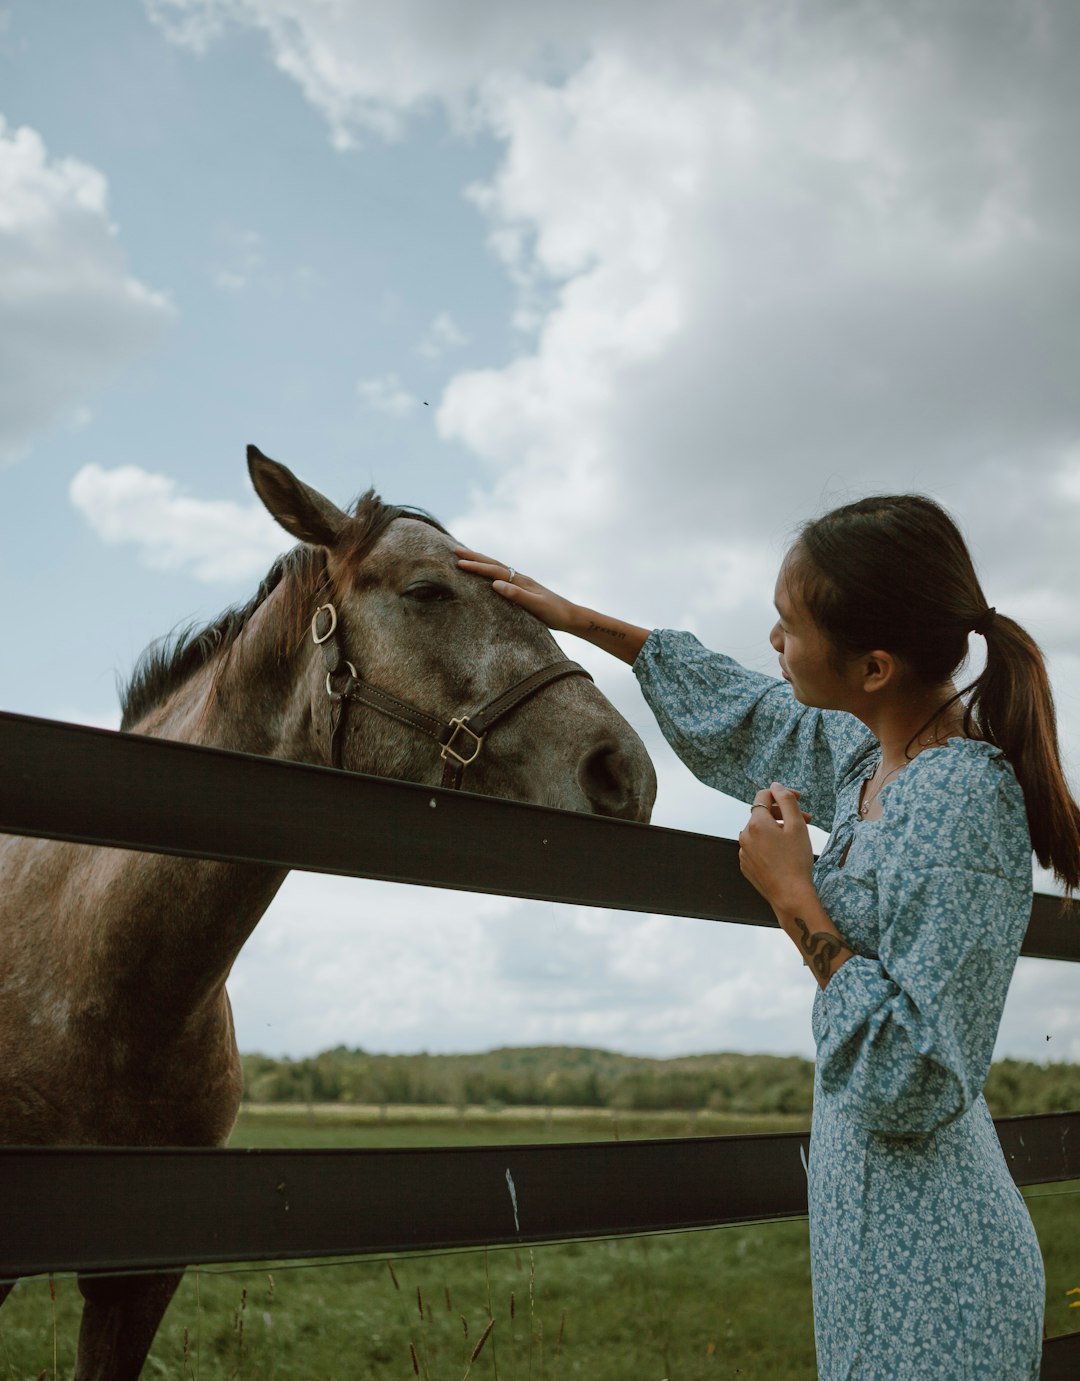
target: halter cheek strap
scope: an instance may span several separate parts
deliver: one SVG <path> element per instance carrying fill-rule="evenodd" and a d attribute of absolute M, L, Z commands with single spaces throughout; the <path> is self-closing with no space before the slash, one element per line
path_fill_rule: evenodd
<path fill-rule="evenodd" d="M 346 718 L 349 703 L 361 703 L 438 741 L 444 765 L 442 786 L 460 790 L 464 769 L 478 758 L 489 730 L 543 688 L 569 676 L 581 675 L 593 680 L 590 674 L 576 662 L 563 660 L 538 669 L 483 706 L 476 714 L 440 720 L 360 678 L 354 664 L 344 657 L 340 642 L 338 614 L 334 605 L 325 603 L 316 610 L 311 623 L 312 640 L 322 648 L 326 671 L 326 690 L 331 703 L 331 760 L 333 767 L 342 768 Z"/>

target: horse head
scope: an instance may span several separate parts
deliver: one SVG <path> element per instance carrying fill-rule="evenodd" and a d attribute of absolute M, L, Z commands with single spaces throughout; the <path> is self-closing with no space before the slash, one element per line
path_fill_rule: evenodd
<path fill-rule="evenodd" d="M 307 547 L 322 575 L 304 619 L 311 619 L 289 710 L 296 755 L 355 771 L 435 785 L 460 785 L 478 793 L 640 821 L 648 820 L 655 796 L 655 773 L 640 738 L 576 664 L 568 661 L 545 625 L 493 593 L 487 583 L 458 569 L 451 536 L 430 515 L 385 504 L 370 490 L 349 514 L 251 445 L 247 461 L 256 492 L 278 524 Z"/>

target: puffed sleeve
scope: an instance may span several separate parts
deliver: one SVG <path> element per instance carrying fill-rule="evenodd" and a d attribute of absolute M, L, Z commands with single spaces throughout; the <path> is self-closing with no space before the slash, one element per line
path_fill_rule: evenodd
<path fill-rule="evenodd" d="M 930 1133 L 960 1116 L 983 1091 L 1007 990 L 1031 911 L 1031 850 L 1022 792 L 1003 755 L 983 743 L 966 743 L 924 755 L 897 782 L 883 818 L 876 874 L 881 933 L 878 958 L 855 955 L 839 968 L 817 999 L 814 1022 L 819 1076 L 823 1093 L 842 1100 L 849 1117 L 870 1132 L 910 1136 Z"/>
<path fill-rule="evenodd" d="M 844 712 L 812 710 L 796 702 L 788 685 L 774 677 L 748 670 L 730 658 L 706 649 L 691 633 L 654 629 L 634 662 L 634 673 L 668 743 L 695 775 L 706 784 L 749 803 L 757 792 L 775 780 L 801 792 L 800 806 L 813 815 L 815 824 L 827 830 L 834 819 L 837 783 L 877 746 L 860 722 Z"/>

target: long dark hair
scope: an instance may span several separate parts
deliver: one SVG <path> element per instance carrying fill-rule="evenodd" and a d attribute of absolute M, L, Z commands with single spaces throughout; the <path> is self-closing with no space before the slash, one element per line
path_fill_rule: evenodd
<path fill-rule="evenodd" d="M 866 497 L 804 524 L 786 566 L 804 606 L 832 644 L 838 661 L 878 648 L 897 654 L 927 686 L 947 683 L 967 657 L 969 632 L 984 634 L 987 654 L 984 672 L 956 695 L 964 700 L 964 733 L 999 746 L 1010 762 L 1023 789 L 1033 850 L 1040 863 L 1054 872 L 1070 895 L 1080 884 L 1080 809 L 1068 789 L 1061 762 L 1053 697 L 1042 652 L 1021 625 L 988 606 L 964 540 L 950 516 L 936 502 L 919 495 Z"/>

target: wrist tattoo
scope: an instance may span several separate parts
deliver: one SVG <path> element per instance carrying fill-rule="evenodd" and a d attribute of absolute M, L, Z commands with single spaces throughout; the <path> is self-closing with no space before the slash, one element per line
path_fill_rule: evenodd
<path fill-rule="evenodd" d="M 594 621 L 590 620 L 587 632 L 598 632 L 616 638 L 626 638 L 625 632 L 621 630 L 601 625 Z"/>
<path fill-rule="evenodd" d="M 802 918 L 795 916 L 794 920 L 801 933 L 798 942 L 801 948 L 808 956 L 816 973 L 823 979 L 827 979 L 831 974 L 833 961 L 841 952 L 855 953 L 840 937 L 827 932 L 817 932 L 811 936 L 808 926 Z"/>

